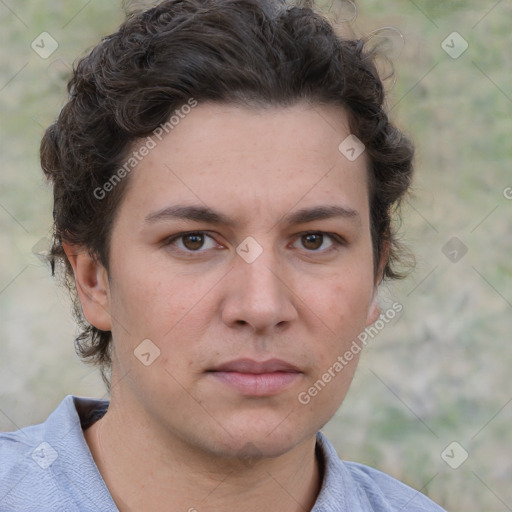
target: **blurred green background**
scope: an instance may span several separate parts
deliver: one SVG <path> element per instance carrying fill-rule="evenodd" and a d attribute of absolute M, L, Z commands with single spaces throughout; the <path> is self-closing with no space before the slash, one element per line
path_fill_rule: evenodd
<path fill-rule="evenodd" d="M 512 365 L 512 148 L 512 6 L 510 1 L 363 0 L 357 3 L 357 16 L 350 1 L 336 4 L 339 20 L 351 20 L 351 29 L 360 35 L 373 33 L 371 44 L 379 44 L 393 60 L 397 81 L 388 80 L 390 114 L 415 141 L 417 147 L 416 176 L 413 194 L 404 205 L 402 234 L 418 259 L 416 269 L 407 280 L 382 288 L 383 304 L 399 301 L 405 306 L 401 316 L 369 342 L 347 400 L 324 430 L 343 458 L 372 465 L 416 487 L 450 511 L 512 511 L 512 386 L 509 372 Z M 51 224 L 51 191 L 42 179 L 38 161 L 39 141 L 46 126 L 51 123 L 66 99 L 65 85 L 73 60 L 118 26 L 124 14 L 120 2 L 91 0 L 42 2 L 2 0 L 0 4 L 1 41 L 0 84 L 0 181 L 0 430 L 12 430 L 44 419 L 66 394 L 104 397 L 105 391 L 96 371 L 79 363 L 72 346 L 75 329 L 65 291 L 57 288 L 37 253 L 43 246 Z M 50 56 L 52 40 L 45 36 L 45 48 L 40 43 L 42 32 L 48 32 L 59 46 Z M 441 456 L 455 466 L 461 461 L 465 449 L 469 458 L 454 470 Z M 39 42 L 39 54 L 30 47 Z M 467 42 L 467 50 L 455 58 Z"/>

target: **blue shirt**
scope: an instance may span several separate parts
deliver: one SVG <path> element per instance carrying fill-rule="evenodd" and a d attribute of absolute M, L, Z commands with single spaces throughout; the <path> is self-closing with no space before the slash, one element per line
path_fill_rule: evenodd
<path fill-rule="evenodd" d="M 96 466 L 82 432 L 107 411 L 108 402 L 67 396 L 43 424 L 27 427 L 12 433 L 0 433 L 0 512 L 44 512 L 51 511 L 80 512 L 114 512 L 118 510 Z M 323 481 L 319 495 L 311 512 L 443 512 L 443 510 L 418 491 L 375 469 L 359 464 L 340 460 L 334 448 L 320 431 L 317 435 L 317 448 L 323 459 Z"/>

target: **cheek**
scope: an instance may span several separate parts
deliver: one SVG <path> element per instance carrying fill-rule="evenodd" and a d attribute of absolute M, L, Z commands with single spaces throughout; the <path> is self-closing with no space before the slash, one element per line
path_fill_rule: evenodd
<path fill-rule="evenodd" d="M 341 275 L 333 275 L 327 285 L 317 289 L 312 303 L 318 308 L 319 313 L 325 320 L 333 333 L 342 333 L 354 329 L 364 329 L 367 315 L 374 290 L 373 279 L 355 272 L 346 272 Z"/>
<path fill-rule="evenodd" d="M 204 355 L 197 341 L 203 339 L 208 328 L 214 324 L 214 318 L 218 310 L 215 290 L 220 277 L 204 275 L 186 275 L 170 271 L 163 267 L 153 270 L 148 269 L 144 272 L 129 273 L 126 265 L 118 269 L 115 282 L 119 284 L 112 289 L 112 314 L 116 319 L 112 329 L 117 358 L 122 368 L 141 370 L 139 363 L 132 355 L 142 341 L 148 339 L 155 344 L 159 352 L 158 358 L 155 362 L 155 368 L 164 368 L 182 379 L 191 372 L 191 368 L 197 366 Z"/>
<path fill-rule="evenodd" d="M 370 302 L 373 292 L 373 280 L 366 278 L 358 278 L 356 274 L 333 277 L 328 286 L 316 290 L 315 296 L 310 299 L 315 308 L 314 313 L 323 321 L 312 338 L 314 344 L 312 349 L 316 355 L 315 379 L 320 378 L 322 374 L 330 369 L 336 376 L 329 385 L 332 390 L 336 390 L 333 397 L 337 403 L 339 397 L 344 395 L 355 371 L 360 354 L 359 343 L 354 344 L 360 334 L 364 331 Z M 348 352 L 349 361 L 345 357 L 340 364 L 337 357 L 342 357 Z M 328 400 L 327 395 L 322 399 Z M 328 374 L 325 379 L 330 379 Z"/>
<path fill-rule="evenodd" d="M 165 265 L 154 266 L 142 264 L 129 266 L 127 259 L 124 264 L 118 268 L 113 280 L 116 284 L 112 291 L 112 313 L 131 327 L 129 331 L 145 336 L 165 337 L 181 319 L 185 319 L 189 316 L 205 297 L 211 284 L 209 279 L 197 276 L 181 275 Z"/>

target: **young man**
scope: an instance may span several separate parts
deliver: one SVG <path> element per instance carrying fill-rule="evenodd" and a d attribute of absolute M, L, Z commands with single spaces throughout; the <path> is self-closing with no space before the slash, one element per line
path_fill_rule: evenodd
<path fill-rule="evenodd" d="M 234 511 L 437 511 L 441 509 L 417 491 L 372 468 L 342 461 L 320 430 L 341 405 L 354 374 L 361 347 L 358 335 L 379 318 L 377 291 L 382 278 L 398 277 L 392 265 L 399 257 L 390 214 L 411 183 L 412 147 L 383 113 L 383 89 L 371 59 L 359 41 L 339 40 L 328 21 L 308 8 L 251 0 L 171 0 L 129 18 L 119 31 L 106 38 L 79 63 L 69 86 L 70 99 L 41 142 L 42 167 L 54 188 L 54 240 L 51 265 L 63 265 L 64 279 L 73 289 L 82 331 L 77 341 L 82 357 L 99 364 L 110 387 L 110 402 L 67 397 L 44 424 L 0 435 L 0 493 L 2 511 Z"/>

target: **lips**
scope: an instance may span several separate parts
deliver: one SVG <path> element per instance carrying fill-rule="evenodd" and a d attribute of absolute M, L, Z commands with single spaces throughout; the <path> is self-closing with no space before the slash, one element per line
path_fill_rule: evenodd
<path fill-rule="evenodd" d="M 273 359 L 261 362 L 249 359 L 239 359 L 219 365 L 208 372 L 216 381 L 242 395 L 250 397 L 262 397 L 276 395 L 284 391 L 298 381 L 302 377 L 302 372 L 295 366 L 285 361 L 277 359 Z"/>
<path fill-rule="evenodd" d="M 293 372 L 298 373 L 301 371 L 293 365 L 282 360 L 276 359 L 272 359 L 265 361 L 259 362 L 249 359 L 239 359 L 222 364 L 210 371 L 246 373 L 249 374 L 259 374 L 279 372 Z"/>

